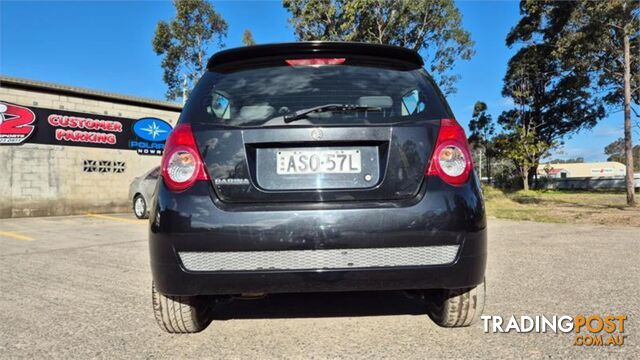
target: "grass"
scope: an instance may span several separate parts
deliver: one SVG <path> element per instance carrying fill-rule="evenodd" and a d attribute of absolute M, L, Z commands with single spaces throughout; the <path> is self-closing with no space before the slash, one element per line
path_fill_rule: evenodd
<path fill-rule="evenodd" d="M 553 190 L 538 190 L 507 192 L 490 187 L 483 187 L 485 202 L 488 216 L 497 218 L 543 222 L 564 223 L 579 223 L 598 224 L 616 226 L 640 226 L 640 207 L 626 207 L 626 197 L 625 193 L 610 192 L 563 191 Z"/>

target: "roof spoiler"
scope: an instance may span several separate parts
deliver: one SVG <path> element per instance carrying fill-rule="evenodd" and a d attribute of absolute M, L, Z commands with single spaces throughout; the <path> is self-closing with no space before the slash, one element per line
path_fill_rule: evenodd
<path fill-rule="evenodd" d="M 352 42 L 335 42 L 314 41 L 310 42 L 277 43 L 234 48 L 221 51 L 213 55 L 209 60 L 207 64 L 207 70 L 211 70 L 222 65 L 233 62 L 265 57 L 294 56 L 319 56 L 340 54 L 341 55 L 352 55 L 369 56 L 385 58 L 392 60 L 398 60 L 414 64 L 417 67 L 422 67 L 424 64 L 421 56 L 415 51 L 398 46 Z"/>

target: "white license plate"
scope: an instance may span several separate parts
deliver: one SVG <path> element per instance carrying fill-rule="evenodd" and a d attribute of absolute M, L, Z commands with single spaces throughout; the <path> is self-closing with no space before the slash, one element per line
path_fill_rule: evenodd
<path fill-rule="evenodd" d="M 326 150 L 277 150 L 277 174 L 281 175 L 294 174 L 329 174 L 352 173 L 361 173 L 361 154 L 360 150 L 350 149 L 328 149 Z"/>

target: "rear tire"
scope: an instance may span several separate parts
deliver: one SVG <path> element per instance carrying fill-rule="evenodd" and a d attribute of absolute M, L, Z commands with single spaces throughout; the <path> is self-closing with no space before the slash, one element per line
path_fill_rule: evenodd
<path fill-rule="evenodd" d="M 199 332 L 205 329 L 211 321 L 211 316 L 210 311 L 212 307 L 206 298 L 191 296 L 170 296 L 161 294 L 156 290 L 155 285 L 152 285 L 152 294 L 154 315 L 160 328 L 169 333 L 182 334 Z"/>
<path fill-rule="evenodd" d="M 449 289 L 443 289 L 433 290 L 426 293 L 427 309 L 430 318 L 438 325 L 442 327 L 464 327 L 472 325 L 479 320 L 484 308 L 485 300 L 485 282 L 473 288 Z"/>

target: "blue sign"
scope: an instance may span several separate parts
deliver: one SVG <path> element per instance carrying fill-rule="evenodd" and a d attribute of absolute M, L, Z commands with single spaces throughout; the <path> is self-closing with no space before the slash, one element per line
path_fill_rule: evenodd
<path fill-rule="evenodd" d="M 172 129 L 171 125 L 161 119 L 147 117 L 149 118 L 141 118 L 134 123 L 132 129 L 136 139 L 128 141 L 131 149 L 136 149 L 139 154 L 148 155 L 162 155 L 164 148 L 164 143 Z"/>

